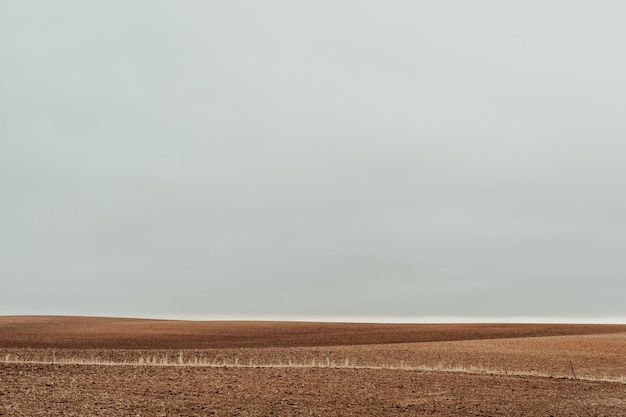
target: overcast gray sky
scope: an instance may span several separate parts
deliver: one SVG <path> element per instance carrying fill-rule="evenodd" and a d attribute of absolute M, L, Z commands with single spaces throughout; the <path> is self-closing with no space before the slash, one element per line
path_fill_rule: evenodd
<path fill-rule="evenodd" d="M 626 317 L 626 194 L 623 182 L 626 175 L 626 58 L 624 54 L 626 3 L 619 1 L 183 1 L 6 1 L 0 5 L 0 314 L 58 314 L 225 317 L 535 317 L 590 318 Z"/>

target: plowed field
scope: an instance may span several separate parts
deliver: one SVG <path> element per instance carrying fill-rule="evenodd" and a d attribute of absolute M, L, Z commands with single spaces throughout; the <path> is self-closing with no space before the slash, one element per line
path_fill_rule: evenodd
<path fill-rule="evenodd" d="M 354 416 L 626 416 L 626 325 L 422 324 L 411 325 L 255 322 L 196 322 L 67 317 L 0 317 L 0 416 L 267 416 L 271 415 Z"/>

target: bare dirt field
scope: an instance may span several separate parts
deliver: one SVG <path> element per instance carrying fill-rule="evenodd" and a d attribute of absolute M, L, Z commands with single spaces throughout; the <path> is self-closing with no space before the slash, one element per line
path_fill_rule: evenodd
<path fill-rule="evenodd" d="M 354 416 L 626 416 L 626 325 L 472 324 L 374 324 L 258 322 L 197 322 L 71 317 L 0 317 L 0 416 L 267 416 L 271 415 Z"/>

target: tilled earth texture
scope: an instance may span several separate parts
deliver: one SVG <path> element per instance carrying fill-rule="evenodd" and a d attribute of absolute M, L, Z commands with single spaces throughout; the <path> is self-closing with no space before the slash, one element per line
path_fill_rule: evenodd
<path fill-rule="evenodd" d="M 193 322 L 67 317 L 0 317 L 0 416 L 427 416 L 626 416 L 626 325 L 525 325 L 521 324 L 401 325 L 317 323 Z"/>

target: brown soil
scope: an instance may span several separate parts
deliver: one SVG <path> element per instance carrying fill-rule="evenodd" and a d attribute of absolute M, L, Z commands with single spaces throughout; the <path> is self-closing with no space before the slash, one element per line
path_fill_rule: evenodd
<path fill-rule="evenodd" d="M 313 323 L 191 322 L 93 318 L 33 317 L 0 317 L 0 416 L 267 416 L 271 415 L 346 416 L 626 416 L 626 362 L 626 326 L 562 325 L 385 325 Z M 14 362 L 28 360 L 49 361 L 104 361 L 137 363 L 151 357 L 165 358 L 171 366 L 125 365 L 87 365 Z M 420 366 L 440 367 L 440 371 L 415 370 Z"/>
<path fill-rule="evenodd" d="M 577 335 L 621 332 L 626 331 L 626 325 L 514 324 L 382 324 L 348 323 L 273 322 L 217 321 L 187 321 L 53 316 L 0 316 L 0 348 L 55 348 L 82 349 L 93 348 L 116 349 L 182 349 L 323 346 L 378 344 L 490 339 L 566 335 Z"/>
<path fill-rule="evenodd" d="M 626 412 L 626 390 L 623 384 L 526 377 L 412 372 L 384 370 L 299 368 L 276 369 L 258 368 L 139 367 L 123 366 L 119 367 L 55 365 L 3 365 L 0 382 L 0 416 L 59 416 L 63 415 L 100 416 L 244 416 L 296 415 L 319 416 L 601 416 L 623 416 Z"/>

